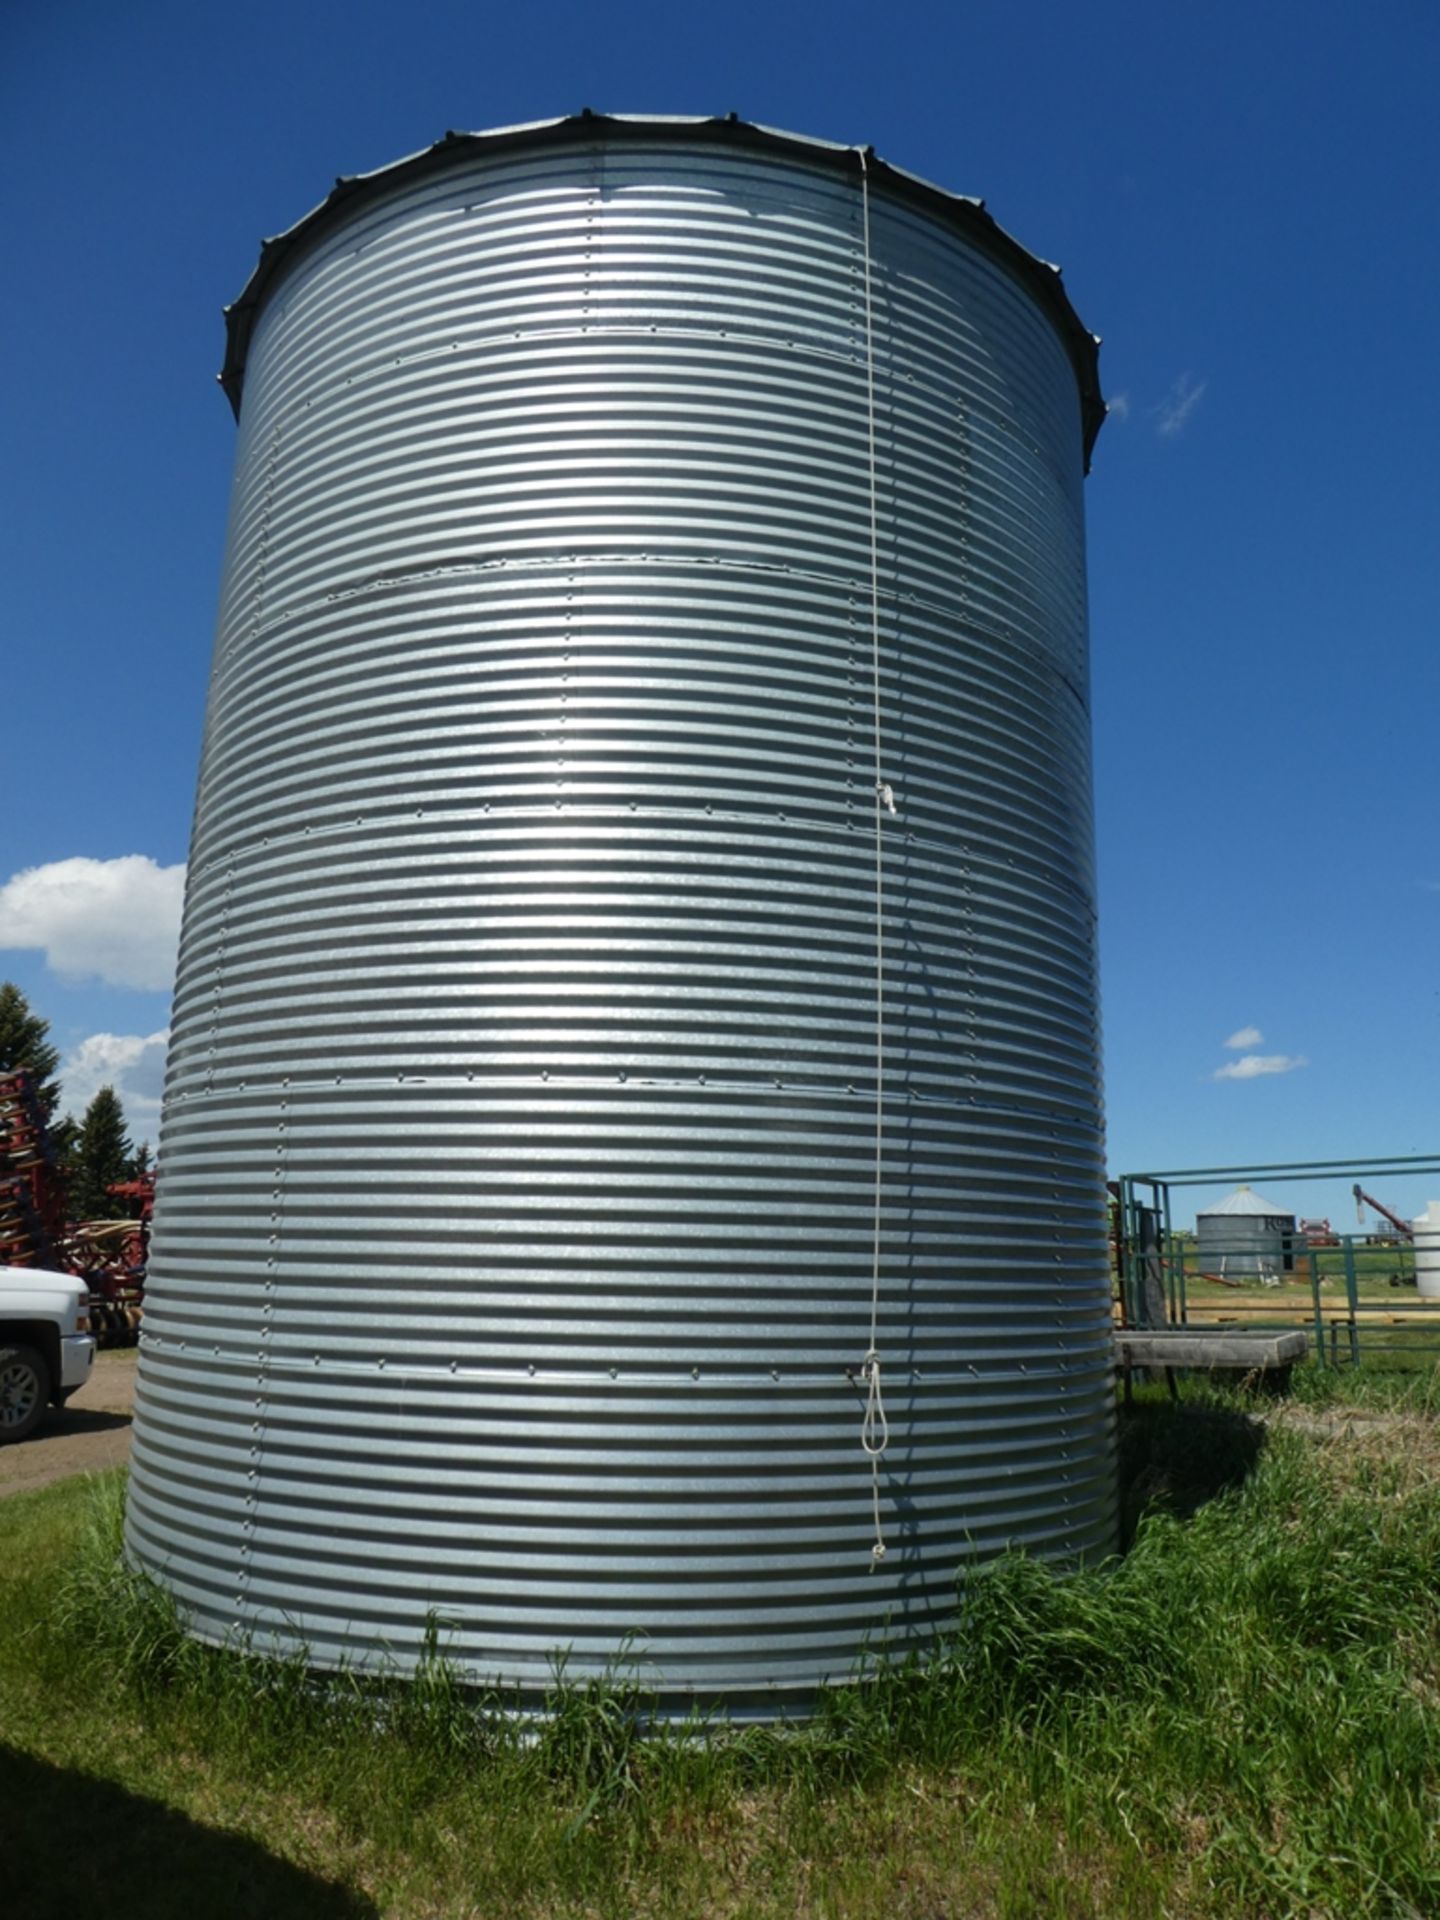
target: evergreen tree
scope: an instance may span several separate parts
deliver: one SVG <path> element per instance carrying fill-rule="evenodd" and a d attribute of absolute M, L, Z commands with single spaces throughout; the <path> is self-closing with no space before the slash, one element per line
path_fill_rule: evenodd
<path fill-rule="evenodd" d="M 122 1104 L 111 1086 L 100 1087 L 85 1113 L 75 1140 L 70 1166 L 70 1213 L 75 1220 L 116 1217 L 116 1204 L 106 1192 L 108 1185 L 130 1178 L 133 1148 L 126 1134 Z"/>
<path fill-rule="evenodd" d="M 30 1072 L 43 1117 L 48 1124 L 52 1121 L 60 1096 L 60 1088 L 55 1076 L 60 1060 L 59 1050 L 49 1044 L 49 1023 L 33 1012 L 21 990 L 9 981 L 0 984 L 0 1073 L 25 1068 Z"/>
<path fill-rule="evenodd" d="M 132 1180 L 141 1179 L 152 1171 L 154 1160 L 150 1142 L 143 1140 L 132 1156 L 128 1178 Z"/>

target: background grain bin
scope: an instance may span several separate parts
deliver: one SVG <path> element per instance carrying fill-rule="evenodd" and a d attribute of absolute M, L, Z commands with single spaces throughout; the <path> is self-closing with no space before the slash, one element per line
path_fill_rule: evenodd
<path fill-rule="evenodd" d="M 1293 1268 L 1296 1225 L 1295 1216 L 1256 1194 L 1248 1185 L 1243 1185 L 1213 1207 L 1197 1214 L 1197 1246 L 1200 1271 L 1228 1279 L 1252 1277 L 1273 1281 Z"/>
<path fill-rule="evenodd" d="M 760 1713 L 847 1671 L 865 1638 L 921 1645 L 949 1616 L 958 1566 L 1017 1542 L 1049 1557 L 1108 1549 L 1114 1540 L 1111 1355 L 1098 1088 L 1082 469 L 1101 416 L 1094 353 L 1058 282 L 982 212 L 854 151 L 728 122 L 580 119 L 442 144 L 337 192 L 265 253 L 230 322 L 225 384 L 239 415 L 237 468 L 182 937 L 141 1380 L 128 1541 L 210 1635 L 308 1649 L 313 1660 L 412 1658 L 433 1610 L 468 1672 L 537 1687 L 562 1647 L 576 1676 L 598 1670 L 633 1633 L 643 1675 L 672 1700 L 713 1694 Z M 860 1442 L 871 1345 L 879 1356 L 890 1440 L 876 1473 Z"/>

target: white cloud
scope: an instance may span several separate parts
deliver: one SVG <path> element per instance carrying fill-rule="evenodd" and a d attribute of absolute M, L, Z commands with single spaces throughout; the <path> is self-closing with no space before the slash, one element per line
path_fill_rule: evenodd
<path fill-rule="evenodd" d="M 1252 1025 L 1241 1028 L 1222 1043 L 1227 1049 L 1236 1050 L 1251 1048 L 1260 1044 L 1263 1040 L 1263 1033 L 1256 1027 Z"/>
<path fill-rule="evenodd" d="M 145 1036 L 96 1033 L 79 1043 L 61 1063 L 62 1108 L 78 1120 L 100 1087 L 110 1085 L 123 1102 L 129 1134 L 137 1142 L 146 1137 L 153 1143 L 158 1122 L 169 1034 L 167 1028 Z"/>
<path fill-rule="evenodd" d="M 1288 1073 L 1306 1067 L 1309 1061 L 1303 1056 L 1269 1055 L 1247 1054 L 1237 1060 L 1226 1064 L 1215 1071 L 1211 1078 L 1218 1080 L 1247 1080 L 1262 1076 Z"/>
<path fill-rule="evenodd" d="M 70 978 L 94 977 L 116 986 L 164 991 L 173 984 L 185 872 L 183 864 L 160 868 L 149 856 L 134 854 L 109 860 L 75 857 L 20 871 L 0 888 L 0 948 L 39 949 L 55 973 Z"/>
<path fill-rule="evenodd" d="M 1208 382 L 1195 382 L 1188 371 L 1179 375 L 1165 399 L 1150 410 L 1156 424 L 1156 431 L 1162 437 L 1174 437 L 1182 431 L 1204 395 Z"/>
<path fill-rule="evenodd" d="M 1132 408 L 1132 404 L 1128 392 L 1122 392 L 1112 396 L 1107 403 L 1107 416 L 1119 422 L 1123 422 L 1129 418 Z"/>

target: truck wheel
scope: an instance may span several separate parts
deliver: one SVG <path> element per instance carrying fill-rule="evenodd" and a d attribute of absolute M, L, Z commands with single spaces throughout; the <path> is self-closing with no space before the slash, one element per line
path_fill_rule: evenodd
<path fill-rule="evenodd" d="M 26 1346 L 0 1346 L 0 1444 L 24 1440 L 34 1431 L 43 1416 L 50 1394 L 49 1371 L 39 1353 Z"/>

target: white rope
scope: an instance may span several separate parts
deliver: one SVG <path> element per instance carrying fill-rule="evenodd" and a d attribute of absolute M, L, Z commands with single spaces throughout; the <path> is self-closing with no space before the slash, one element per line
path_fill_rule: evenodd
<path fill-rule="evenodd" d="M 883 778 L 879 583 L 878 493 L 874 329 L 868 162 L 866 150 L 860 149 L 866 350 L 874 775 L 875 928 L 875 1078 L 872 1275 L 869 1347 L 861 1371 L 867 1390 L 861 1437 L 864 1451 L 870 1459 L 875 1539 L 871 1549 L 872 1572 L 886 1556 L 881 1511 L 880 1465 L 888 1443 L 888 1428 L 881 1387 L 881 1366 L 878 1348 L 884 1129 L 884 897 L 883 815 L 898 812 L 893 789 Z"/>
<path fill-rule="evenodd" d="M 884 1406 L 881 1385 L 881 1368 L 878 1354 L 873 1348 L 867 1355 L 862 1371 L 867 1387 L 866 1405 L 862 1425 L 862 1446 L 871 1461 L 872 1505 L 875 1539 L 871 1549 L 871 1571 L 886 1557 L 887 1549 L 884 1541 L 881 1509 L 880 1462 L 888 1444 L 888 1422 Z"/>

